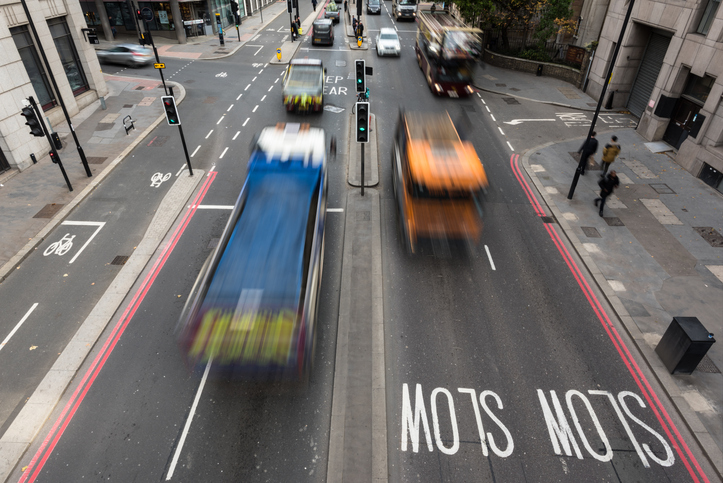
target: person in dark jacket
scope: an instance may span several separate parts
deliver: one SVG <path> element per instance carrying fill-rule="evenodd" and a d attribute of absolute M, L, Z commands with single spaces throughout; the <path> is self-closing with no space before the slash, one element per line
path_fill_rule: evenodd
<path fill-rule="evenodd" d="M 607 197 L 612 194 L 613 190 L 619 185 L 619 178 L 618 178 L 615 170 L 611 170 L 607 176 L 603 176 L 598 183 L 601 189 L 600 196 L 594 200 L 595 207 L 599 205 L 599 216 L 602 217 L 605 203 Z"/>
<path fill-rule="evenodd" d="M 581 175 L 584 175 L 587 164 L 588 157 L 596 153 L 598 148 L 598 142 L 595 137 L 597 132 L 593 132 L 591 136 L 581 147 L 577 153 L 581 153 L 580 165 L 581 167 Z"/>
<path fill-rule="evenodd" d="M 364 26 L 360 19 L 360 21 L 357 23 L 356 30 L 356 37 L 363 37 Z"/>
<path fill-rule="evenodd" d="M 621 150 L 621 146 L 617 142 L 618 137 L 613 135 L 611 138 L 611 143 L 605 145 L 603 149 L 602 155 L 603 166 L 602 175 L 604 176 L 608 170 L 610 166 L 615 160 Z"/>
<path fill-rule="evenodd" d="M 312 0 L 312 2 L 313 10 L 315 11 L 317 4 L 317 0 Z"/>

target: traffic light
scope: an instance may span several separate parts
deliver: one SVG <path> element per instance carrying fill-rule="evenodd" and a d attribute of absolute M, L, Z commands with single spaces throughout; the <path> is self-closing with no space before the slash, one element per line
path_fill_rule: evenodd
<path fill-rule="evenodd" d="M 366 92 L 365 65 L 365 60 L 355 60 L 356 84 L 356 92 Z"/>
<path fill-rule="evenodd" d="M 162 96 L 161 98 L 163 105 L 168 125 L 176 126 L 177 125 L 181 125 L 181 123 L 176 104 L 174 96 Z"/>
<path fill-rule="evenodd" d="M 236 26 L 238 27 L 240 23 L 239 9 L 239 5 L 237 1 L 233 0 L 231 0 L 230 3 L 231 7 L 231 11 L 234 16 Z"/>
<path fill-rule="evenodd" d="M 54 151 L 51 151 L 47 154 L 49 154 L 51 162 L 55 164 L 59 163 L 58 162 L 56 158 L 55 153 Z"/>
<path fill-rule="evenodd" d="M 31 106 L 27 106 L 22 108 L 21 113 L 26 119 L 25 125 L 27 125 L 31 128 L 30 134 L 37 137 L 41 137 L 45 136 L 44 132 L 39 120 L 37 118 L 34 110 Z"/>
<path fill-rule="evenodd" d="M 358 143 L 369 143 L 369 102 L 357 102 L 355 111 L 356 113 L 356 139 Z"/>
<path fill-rule="evenodd" d="M 292 0 L 286 0 L 287 4 L 287 12 L 292 14 L 293 10 Z"/>

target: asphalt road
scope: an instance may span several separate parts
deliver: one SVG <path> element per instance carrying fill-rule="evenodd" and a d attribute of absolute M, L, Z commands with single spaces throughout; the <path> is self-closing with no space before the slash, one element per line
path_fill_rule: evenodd
<path fill-rule="evenodd" d="M 307 389 L 293 384 L 265 385 L 207 381 L 199 393 L 200 378 L 186 370 L 172 334 L 184 300 L 214 242 L 219 237 L 244 180 L 250 140 L 261 127 L 285 120 L 309 122 L 337 136 L 339 153 L 346 152 L 349 115 L 354 100 L 353 59 L 364 58 L 375 74 L 368 78 L 379 143 L 385 335 L 386 339 L 388 452 L 390 481 L 690 481 L 690 476 L 648 402 L 638 398 L 641 390 L 597 316 L 586 296 L 550 234 L 549 226 L 536 214 L 516 175 L 514 154 L 551 140 L 584 136 L 585 124 L 557 116 L 565 109 L 535 104 L 511 104 L 491 94 L 456 100 L 432 97 L 414 58 L 415 23 L 393 23 L 387 1 L 382 16 L 364 16 L 370 39 L 380 27 L 397 26 L 403 47 L 401 58 L 377 58 L 374 51 L 349 51 L 341 27 L 336 25 L 337 45 L 331 48 L 304 44 L 297 56 L 321 58 L 327 68 L 327 105 L 342 108 L 303 118 L 285 113 L 279 96 L 283 67 L 266 65 L 274 50 L 247 46 L 228 59 L 213 61 L 164 60 L 188 92 L 179 109 L 193 165 L 209 173 L 208 190 L 197 210 L 52 452 L 48 454 L 37 481 L 325 481 L 326 471 L 345 213 L 329 213 L 315 370 Z M 171 181 L 154 190 L 148 184 L 154 172 L 178 173 L 184 160 L 177 132 L 162 124 L 152 136 L 168 137 L 161 148 L 142 144 L 77 211 L 78 219 L 106 222 L 91 245 L 70 266 L 62 255 L 43 256 L 47 243 L 23 263 L 21 271 L 0 286 L 0 297 L 19 313 L 39 299 L 22 287 L 35 286 L 47 308 L 21 337 L 19 347 L 34 343 L 43 349 L 31 355 L 0 351 L 0 409 L 0 424 L 7 419 L 41 377 L 113 277 L 118 267 L 107 265 L 114 256 L 131 254 Z M 471 137 L 492 182 L 486 202 L 484 235 L 479 247 L 424 245 L 416 257 L 405 255 L 398 240 L 389 160 L 398 108 L 447 112 L 471 128 Z M 330 163 L 329 208 L 344 208 L 347 192 L 345 163 Z M 266 40 L 280 40 L 286 20 L 281 14 L 261 36 Z M 25 459 L 34 455 L 64 404 L 63 400 Z M 188 434 L 183 431 L 195 399 L 199 398 Z M 61 225 L 50 241 L 62 238 L 67 228 Z M 153 69 L 143 68 L 132 74 L 154 76 Z M 506 125 L 517 119 L 554 119 Z M 89 237 L 83 225 L 76 237 Z M 663 394 L 644 371 L 658 395 Z M 109 338 L 111 324 L 100 340 Z"/>

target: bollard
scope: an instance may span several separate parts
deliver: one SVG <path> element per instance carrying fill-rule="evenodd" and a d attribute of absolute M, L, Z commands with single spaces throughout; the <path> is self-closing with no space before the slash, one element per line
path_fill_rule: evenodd
<path fill-rule="evenodd" d="M 536 75 L 537 76 L 542 76 L 543 66 L 543 64 L 539 64 L 537 68 Z"/>
<path fill-rule="evenodd" d="M 107 110 L 106 102 L 105 101 L 104 97 L 100 96 L 102 97 L 99 97 L 101 108 L 103 110 Z"/>

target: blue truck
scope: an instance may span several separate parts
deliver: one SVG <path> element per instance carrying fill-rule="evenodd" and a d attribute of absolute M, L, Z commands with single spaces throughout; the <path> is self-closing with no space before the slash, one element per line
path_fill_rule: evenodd
<path fill-rule="evenodd" d="M 328 184 L 324 130 L 306 124 L 282 123 L 265 129 L 254 140 L 246 180 L 218 244 L 202 268 L 181 315 L 178 331 L 179 342 L 186 360 L 193 370 L 203 372 L 208 365 L 210 373 L 236 379 L 286 380 L 307 378 L 312 366 L 317 328 L 317 312 L 322 272 Z"/>

